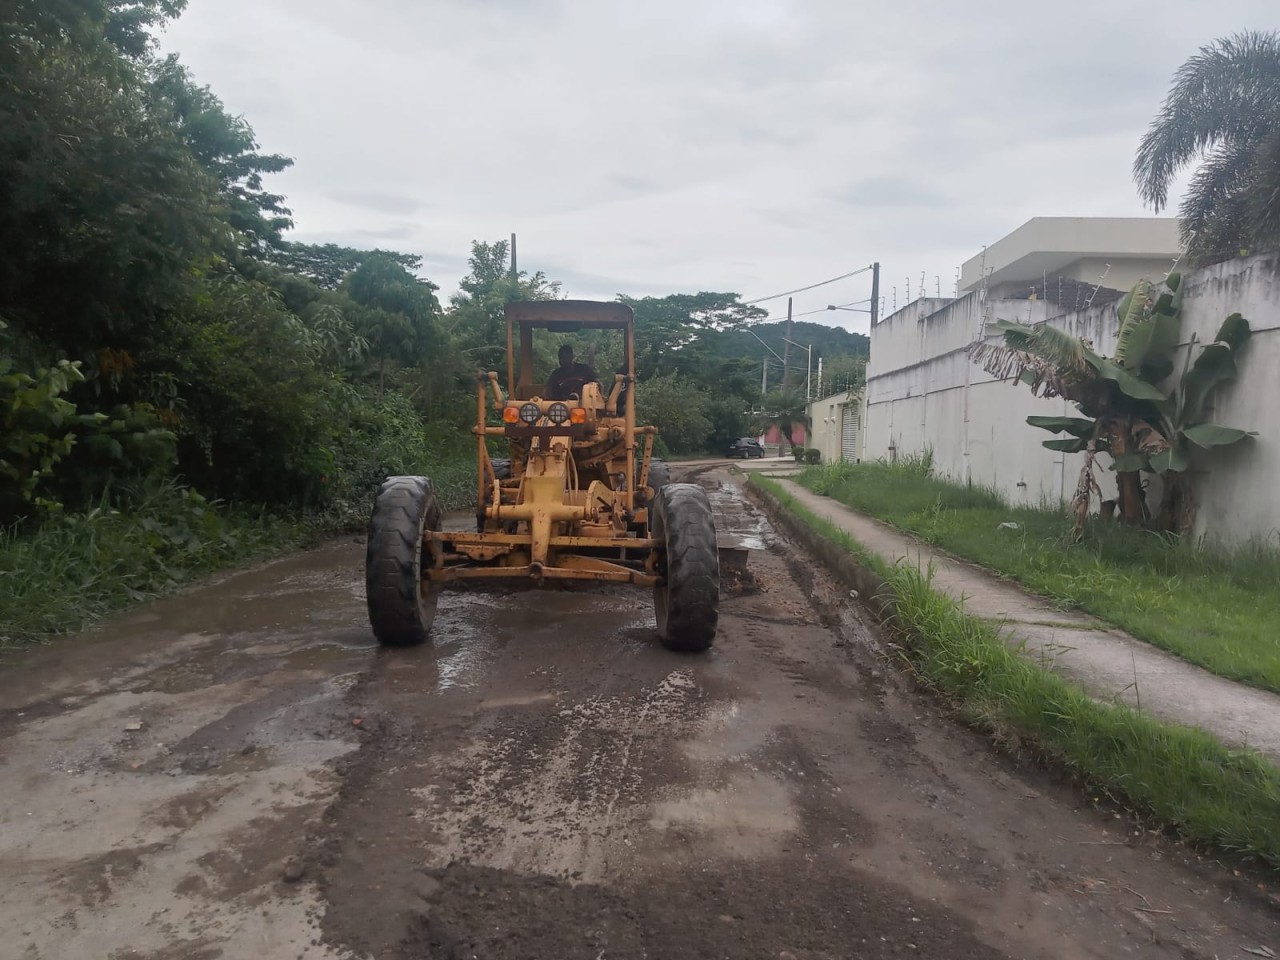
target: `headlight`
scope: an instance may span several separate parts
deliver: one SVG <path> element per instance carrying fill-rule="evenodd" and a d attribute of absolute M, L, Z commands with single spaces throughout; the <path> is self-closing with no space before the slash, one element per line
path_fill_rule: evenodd
<path fill-rule="evenodd" d="M 562 424 L 570 419 L 570 411 L 566 404 L 559 402 L 555 402 L 549 407 L 547 413 L 547 417 L 556 425 Z"/>
<path fill-rule="evenodd" d="M 542 415 L 539 406 L 535 403 L 529 402 L 521 405 L 519 415 L 522 422 L 532 425 L 536 423 Z"/>

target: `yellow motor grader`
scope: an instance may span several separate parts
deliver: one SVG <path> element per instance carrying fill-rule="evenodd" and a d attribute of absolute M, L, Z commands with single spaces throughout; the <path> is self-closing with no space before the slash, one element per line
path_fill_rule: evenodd
<path fill-rule="evenodd" d="M 670 650 L 705 651 L 715 640 L 719 598 L 719 558 L 712 510 L 705 492 L 696 484 L 668 483 L 666 465 L 652 457 L 657 427 L 636 425 L 634 323 L 632 309 L 624 303 L 562 300 L 517 302 L 507 306 L 507 364 L 505 388 L 496 371 L 477 376 L 477 473 L 476 530 L 446 530 L 432 480 L 419 476 L 390 477 L 383 483 L 374 503 L 368 535 L 366 577 L 368 611 L 374 634 L 383 645 L 422 643 L 429 635 L 442 586 L 452 581 L 597 582 L 629 583 L 653 589 L 658 636 Z M 609 331 L 622 339 L 623 362 L 606 382 L 581 378 L 553 399 L 535 377 L 534 331 L 567 336 L 587 330 Z M 490 438 L 505 439 L 510 458 L 490 457 Z"/>

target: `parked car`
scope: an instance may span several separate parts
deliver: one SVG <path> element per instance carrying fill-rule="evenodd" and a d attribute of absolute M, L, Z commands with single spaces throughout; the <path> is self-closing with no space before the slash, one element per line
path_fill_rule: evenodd
<path fill-rule="evenodd" d="M 726 456 L 730 458 L 741 458 L 745 459 L 753 457 L 762 458 L 766 455 L 762 444 L 753 438 L 739 438 L 729 445 L 726 451 Z"/>

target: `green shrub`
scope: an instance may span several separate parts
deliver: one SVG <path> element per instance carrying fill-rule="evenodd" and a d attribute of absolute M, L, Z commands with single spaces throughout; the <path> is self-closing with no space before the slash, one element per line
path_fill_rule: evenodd
<path fill-rule="evenodd" d="M 0 523 L 6 524 L 39 510 L 56 512 L 81 509 L 91 504 L 112 486 L 169 471 L 174 459 L 174 435 L 163 425 L 156 409 L 146 404 L 119 404 L 107 412 L 83 413 L 71 399 L 71 391 L 86 380 L 79 362 L 63 361 L 22 370 L 12 356 L 0 356 Z M 9 347 L 0 323 L 0 344 Z"/>
<path fill-rule="evenodd" d="M 86 513 L 48 516 L 34 532 L 11 527 L 0 532 L 0 646 L 73 630 L 127 603 L 160 595 L 200 574 L 297 543 L 306 531 L 300 523 L 259 513 L 221 507 L 192 490 L 169 481 L 129 490 L 126 497 L 134 507 L 127 514 L 105 502 Z"/>

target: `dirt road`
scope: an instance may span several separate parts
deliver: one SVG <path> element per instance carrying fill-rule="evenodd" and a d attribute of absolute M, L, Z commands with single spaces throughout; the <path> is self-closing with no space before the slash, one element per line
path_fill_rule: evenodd
<path fill-rule="evenodd" d="M 1280 953 L 1280 907 L 1259 884 L 1145 832 L 1052 777 L 1007 763 L 908 685 L 850 602 L 746 507 L 725 470 L 702 471 L 724 527 L 758 539 L 750 564 L 758 586 L 725 598 L 720 638 L 710 656 L 673 656 L 653 642 L 650 598 L 636 590 L 447 592 L 431 646 L 382 652 L 371 645 L 362 603 L 362 542 L 348 539 L 148 606 L 101 630 L 9 658 L 0 677 L 0 957 L 17 959 L 543 958 L 550 960 L 649 958 L 1240 958 Z"/>

